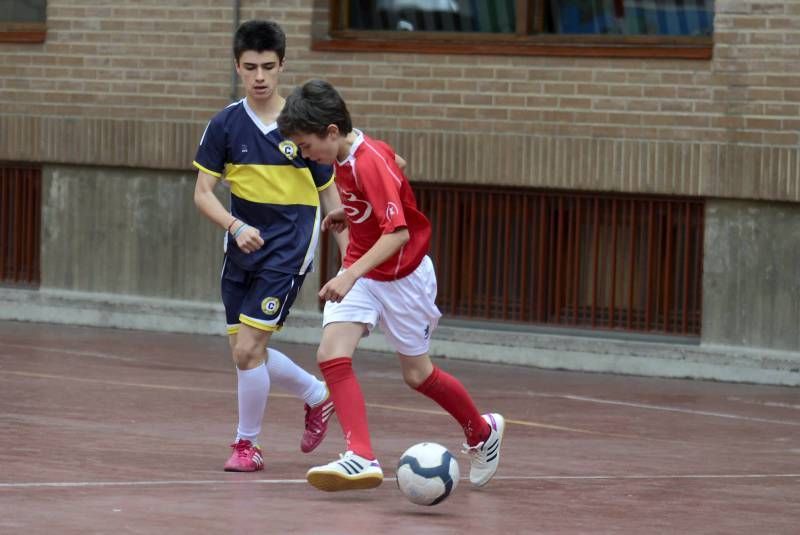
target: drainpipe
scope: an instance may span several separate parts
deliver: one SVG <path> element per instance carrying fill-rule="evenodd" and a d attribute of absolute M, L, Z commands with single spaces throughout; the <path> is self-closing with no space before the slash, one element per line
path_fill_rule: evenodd
<path fill-rule="evenodd" d="M 238 96 L 237 92 L 238 82 L 238 76 L 236 72 L 235 65 L 232 65 L 231 89 L 230 96 L 230 102 L 236 101 Z M 240 16 L 241 0 L 233 0 L 233 33 L 235 33 L 240 24 Z"/>

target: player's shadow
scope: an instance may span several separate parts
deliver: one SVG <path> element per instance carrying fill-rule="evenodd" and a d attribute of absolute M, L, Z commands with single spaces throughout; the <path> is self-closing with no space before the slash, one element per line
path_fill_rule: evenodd
<path fill-rule="evenodd" d="M 324 493 L 314 498 L 316 501 L 325 502 L 329 502 L 333 501 L 344 504 L 346 503 L 359 504 L 374 502 L 381 500 L 379 495 L 371 496 L 369 493 L 355 492 Z"/>
<path fill-rule="evenodd" d="M 428 518 L 433 517 L 446 518 L 450 517 L 455 518 L 461 518 L 457 515 L 446 511 L 425 506 L 416 506 L 416 509 L 405 509 L 396 511 L 396 514 L 406 517 L 424 517 Z"/>

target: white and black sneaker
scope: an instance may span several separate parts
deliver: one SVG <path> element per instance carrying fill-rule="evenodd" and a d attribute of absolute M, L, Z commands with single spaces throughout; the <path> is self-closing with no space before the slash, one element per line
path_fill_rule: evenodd
<path fill-rule="evenodd" d="M 490 426 L 490 433 L 486 440 L 472 446 L 464 444 L 462 452 L 468 454 L 471 458 L 471 467 L 469 477 L 471 484 L 478 486 L 482 486 L 488 483 L 494 475 L 499 464 L 501 446 L 504 432 L 505 422 L 502 415 L 495 413 L 483 414 L 482 417 Z"/>
<path fill-rule="evenodd" d="M 318 489 L 331 492 L 336 491 L 368 489 L 379 486 L 383 480 L 383 472 L 377 460 L 368 460 L 350 451 L 340 454 L 340 459 L 324 465 L 313 467 L 307 472 L 307 481 L 313 486 Z"/>

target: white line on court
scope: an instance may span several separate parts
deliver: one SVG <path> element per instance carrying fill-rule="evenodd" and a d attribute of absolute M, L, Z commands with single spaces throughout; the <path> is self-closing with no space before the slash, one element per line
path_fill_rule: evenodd
<path fill-rule="evenodd" d="M 543 397 L 558 398 L 595 403 L 630 407 L 650 410 L 654 410 L 702 416 L 706 416 L 738 420 L 794 426 L 800 426 L 800 422 L 762 418 L 715 412 L 707 411 L 702 411 L 672 407 L 639 403 L 595 398 L 568 394 L 542 394 L 529 392 L 528 394 L 533 397 Z"/>
<path fill-rule="evenodd" d="M 46 352 L 52 352 L 78 356 L 115 360 L 136 362 L 141 359 L 131 357 L 125 357 L 104 353 L 85 351 L 80 351 L 58 348 L 34 346 L 19 344 L 12 344 L 0 342 L 0 346 L 5 347 L 22 349 Z"/>
<path fill-rule="evenodd" d="M 800 422 L 744 416 L 725 413 L 713 412 L 639 403 L 610 400 L 567 394 L 550 394 L 527 392 L 528 396 L 559 398 L 596 403 L 687 414 L 757 422 L 793 426 L 800 426 Z M 115 384 L 121 386 L 125 386 L 171 390 L 206 391 L 221 393 L 229 391 L 202 388 L 182 387 L 175 387 L 163 385 L 153 385 L 137 383 L 127 383 L 31 373 L 6 371 L 6 373 L 32 377 L 47 378 L 60 378 L 87 382 Z M 63 348 L 33 346 L 0 342 L 0 346 L 28 349 L 115 360 L 125 361 L 142 362 L 141 359 L 119 356 L 105 353 L 82 351 L 76 351 Z M 800 408 L 800 406 L 766 402 L 749 402 L 753 404 L 761 404 L 766 406 L 779 407 Z M 538 427 L 548 427 L 556 430 L 575 431 L 575 429 L 539 424 Z M 425 412 L 443 414 L 439 411 L 426 411 L 417 409 L 413 412 Z M 276 397 L 293 397 L 288 395 L 270 393 Z M 580 431 L 590 434 L 608 434 L 588 431 Z M 737 398 L 728 398 L 733 400 L 742 401 Z M 625 435 L 619 437 L 632 438 Z M 200 371 L 209 371 L 207 368 Z"/>
<path fill-rule="evenodd" d="M 800 410 L 800 404 L 795 404 L 779 402 L 765 401 L 743 399 L 743 398 L 729 396 L 727 399 L 733 401 L 751 405 L 755 405 L 762 406 L 778 408 L 784 408 L 796 410 Z"/>
<path fill-rule="evenodd" d="M 600 475 L 592 476 L 588 475 L 568 476 L 495 476 L 492 480 L 657 480 L 680 479 L 762 479 L 785 478 L 800 478 L 800 473 L 796 474 L 787 474 L 683 474 L 647 475 L 643 474 L 639 475 Z"/>
<path fill-rule="evenodd" d="M 282 485 L 307 484 L 306 479 L 254 479 L 250 480 L 234 479 L 217 479 L 215 480 L 167 480 L 80 482 L 54 482 L 0 483 L 0 489 L 57 488 L 84 488 L 129 487 L 184 485 L 193 486 L 216 485 L 245 485 L 249 484 L 266 485 Z M 624 480 L 659 480 L 682 479 L 706 479 L 710 480 L 721 479 L 785 479 L 800 478 L 800 473 L 794 474 L 679 474 L 649 475 L 645 474 L 623 475 L 576 475 L 572 476 L 546 475 L 522 476 L 495 476 L 493 480 L 518 481 L 539 481 Z M 393 482 L 396 478 L 384 478 L 384 481 Z M 469 480 L 466 476 L 460 480 Z"/>
<path fill-rule="evenodd" d="M 231 394 L 236 395 L 236 389 L 217 389 L 198 387 L 193 387 L 139 383 L 134 383 L 101 379 L 95 379 L 79 377 L 73 377 L 61 375 L 26 372 L 7 370 L 0 370 L 0 374 L 3 374 L 34 378 L 63 380 L 87 383 L 102 384 L 116 386 L 153 389 L 177 391 L 188 391 Z M 291 397 L 288 395 L 270 393 L 279 397 Z"/>
<path fill-rule="evenodd" d="M 235 390 L 213 389 L 209 388 L 122 382 L 102 379 L 94 379 L 51 374 L 5 370 L 0 370 L 0 377 L 7 375 L 46 379 L 62 380 L 127 387 L 178 391 L 209 392 L 222 394 L 235 395 Z M 545 428 L 567 432 L 642 440 L 653 440 L 646 437 L 609 433 L 527 421 L 507 419 L 507 423 L 533 427 Z M 367 407 L 385 409 L 396 411 L 417 413 L 432 414 L 443 416 L 449 416 L 446 412 L 439 410 L 434 410 L 373 403 L 366 403 Z M 293 398 L 293 395 L 270 392 L 270 397 Z"/>

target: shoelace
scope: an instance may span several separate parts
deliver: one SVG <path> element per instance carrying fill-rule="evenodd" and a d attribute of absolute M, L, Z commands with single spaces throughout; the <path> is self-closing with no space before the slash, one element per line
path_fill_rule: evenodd
<path fill-rule="evenodd" d="M 321 410 L 315 411 L 316 407 L 313 408 L 306 404 L 305 409 L 306 412 L 305 417 L 305 428 L 315 434 L 320 432 L 322 428 L 323 417 L 325 410 L 324 411 L 327 402 L 323 402 L 318 408 Z M 313 427 L 309 426 L 313 423 Z M 311 415 L 315 412 L 315 415 Z"/>
<path fill-rule="evenodd" d="M 309 431 L 314 434 L 319 433 L 319 427 L 318 422 L 321 418 L 317 417 L 312 419 L 312 413 L 314 409 L 307 405 L 306 404 L 305 425 L 305 429 Z M 321 412 L 317 412 L 317 416 L 321 416 Z M 314 424 L 313 427 L 309 424 Z"/>
<path fill-rule="evenodd" d="M 243 458 L 248 457 L 250 450 L 254 448 L 251 443 L 242 441 L 240 441 L 230 446 L 236 450 L 237 456 Z"/>
<path fill-rule="evenodd" d="M 462 445 L 462 453 L 468 455 L 472 458 L 474 462 L 482 463 L 482 464 L 486 462 L 486 455 L 483 447 L 486 442 L 482 441 L 477 444 L 473 446 L 469 446 L 468 444 L 464 443 Z"/>

